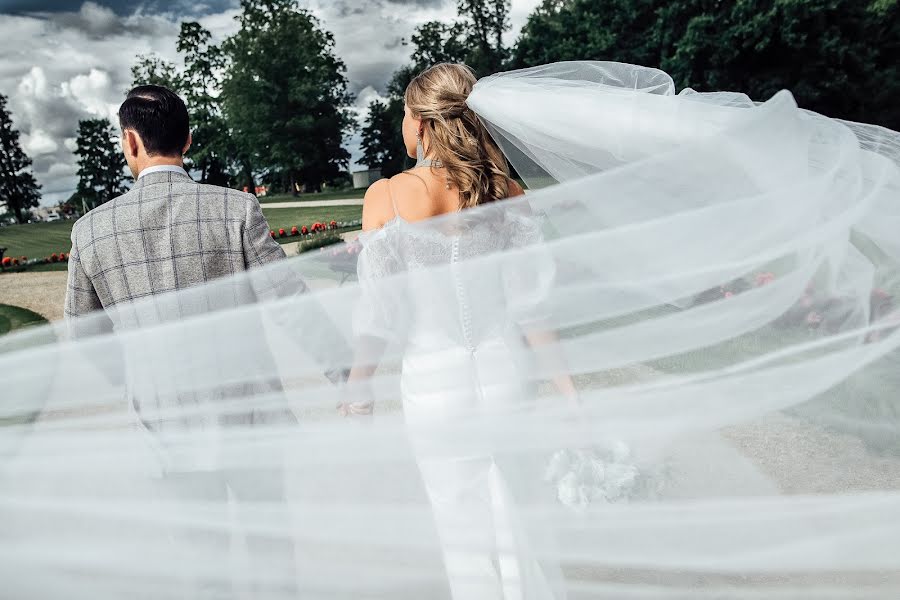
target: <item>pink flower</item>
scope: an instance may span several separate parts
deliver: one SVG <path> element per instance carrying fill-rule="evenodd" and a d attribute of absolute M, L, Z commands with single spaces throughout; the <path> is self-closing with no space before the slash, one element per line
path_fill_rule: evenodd
<path fill-rule="evenodd" d="M 806 317 L 806 322 L 809 326 L 813 327 L 817 326 L 821 323 L 823 319 L 822 315 L 814 311 L 809 312 Z"/>
<path fill-rule="evenodd" d="M 774 281 L 775 277 L 774 273 L 768 272 L 757 273 L 755 280 L 757 286 L 760 287 L 768 284 Z"/>
<path fill-rule="evenodd" d="M 724 293 L 724 298 L 730 298 L 734 296 L 733 292 L 729 291 L 728 291 Z"/>

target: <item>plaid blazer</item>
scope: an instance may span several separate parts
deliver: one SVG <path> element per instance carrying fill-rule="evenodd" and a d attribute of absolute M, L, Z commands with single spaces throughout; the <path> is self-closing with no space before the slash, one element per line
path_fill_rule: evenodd
<path fill-rule="evenodd" d="M 255 197 L 238 191 L 197 183 L 184 174 L 171 172 L 154 172 L 141 177 L 130 191 L 91 211 L 79 220 L 73 228 L 65 311 L 67 317 L 74 317 L 127 302 L 192 286 L 284 258 L 282 247 L 270 237 L 268 224 Z"/>
<path fill-rule="evenodd" d="M 185 173 L 155 172 L 140 178 L 129 192 L 87 213 L 73 227 L 65 310 L 71 336 L 80 337 L 106 332 L 110 326 L 126 329 L 148 327 L 191 316 L 306 292 L 306 284 L 298 278 L 273 278 L 264 271 L 258 276 L 211 288 L 199 284 L 285 258 L 284 250 L 270 236 L 268 224 L 254 195 L 194 182 Z M 97 363 L 113 387 L 122 387 L 140 422 L 151 432 L 167 470 L 215 469 L 220 448 L 211 442 L 189 451 L 167 441 L 166 434 L 216 432 L 222 425 L 295 421 L 287 406 L 269 401 L 267 408 L 259 409 L 260 400 L 284 392 L 266 340 L 262 320 L 248 315 L 234 324 L 230 340 L 243 340 L 241 345 L 208 346 L 203 356 L 186 355 L 183 348 L 190 348 L 190 328 L 177 328 L 133 344 L 126 338 L 117 340 L 122 353 Z M 217 403 L 235 398 L 245 399 L 247 404 L 225 414 L 216 408 Z M 243 368 L 249 373 L 269 373 L 270 378 L 229 383 Z M 92 318 L 74 318 L 104 309 Z M 176 295 L 167 292 L 194 288 Z"/>

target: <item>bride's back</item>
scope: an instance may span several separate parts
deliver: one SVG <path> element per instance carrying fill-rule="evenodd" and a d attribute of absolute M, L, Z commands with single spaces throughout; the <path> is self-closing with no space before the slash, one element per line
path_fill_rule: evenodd
<path fill-rule="evenodd" d="M 511 177 L 504 157 L 477 116 L 465 104 L 476 80 L 466 66 L 445 64 L 433 67 L 414 78 L 406 92 L 403 135 L 409 156 L 417 156 L 417 167 L 373 184 L 365 196 L 363 215 L 363 250 L 359 262 L 359 279 L 365 288 L 389 288 L 371 296 L 393 305 L 384 309 L 389 312 L 405 311 L 402 320 L 413 326 L 411 331 L 429 331 L 432 343 L 438 333 L 450 344 L 470 346 L 502 329 L 507 296 L 504 276 L 499 265 L 485 265 L 484 274 L 463 280 L 456 276 L 455 263 L 497 252 L 513 244 L 529 243 L 540 233 L 532 221 L 511 210 L 467 210 L 482 205 L 498 203 L 524 192 Z M 403 290 L 390 289 L 391 283 L 377 280 L 401 272 L 408 273 Z M 481 270 L 466 269 L 470 274 Z"/>

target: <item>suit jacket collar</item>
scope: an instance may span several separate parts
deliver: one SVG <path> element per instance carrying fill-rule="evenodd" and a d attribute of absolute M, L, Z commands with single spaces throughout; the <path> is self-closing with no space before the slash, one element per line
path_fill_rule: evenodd
<path fill-rule="evenodd" d="M 193 181 L 190 176 L 185 173 L 170 171 L 158 171 L 145 174 L 139 178 L 135 183 L 135 188 L 144 186 L 149 184 L 160 183 L 180 183 Z"/>

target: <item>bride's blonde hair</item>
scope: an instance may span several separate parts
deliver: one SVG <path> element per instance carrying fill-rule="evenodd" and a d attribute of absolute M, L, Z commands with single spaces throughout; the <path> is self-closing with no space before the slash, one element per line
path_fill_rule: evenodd
<path fill-rule="evenodd" d="M 465 103 L 476 82 L 476 77 L 470 68 L 462 64 L 441 63 L 425 70 L 413 79 L 407 88 L 404 99 L 414 118 L 420 119 L 429 133 L 429 147 L 425 150 L 446 168 L 450 179 L 460 191 L 460 209 L 507 198 L 509 191 L 509 169 L 503 154 L 475 113 Z"/>

